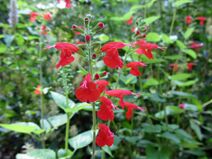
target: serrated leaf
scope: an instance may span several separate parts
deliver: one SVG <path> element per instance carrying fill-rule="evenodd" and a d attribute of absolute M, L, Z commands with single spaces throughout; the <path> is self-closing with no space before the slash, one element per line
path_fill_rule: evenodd
<path fill-rule="evenodd" d="M 20 133 L 32 134 L 33 133 L 38 135 L 42 133 L 43 132 L 45 131 L 43 130 L 36 124 L 32 122 L 16 122 L 18 123 L 8 124 L 0 124 L 0 126 L 6 129 Z"/>
<path fill-rule="evenodd" d="M 160 35 L 154 32 L 151 32 L 147 34 L 146 39 L 147 41 L 152 42 L 159 42 L 161 38 Z"/>
<path fill-rule="evenodd" d="M 146 18 L 141 21 L 143 21 L 148 25 L 152 24 L 154 22 L 160 18 L 160 16 L 152 16 L 147 18 Z"/>
<path fill-rule="evenodd" d="M 198 58 L 197 57 L 196 52 L 191 49 L 183 49 L 182 51 L 194 59 Z"/>
<path fill-rule="evenodd" d="M 192 1 L 194 0 L 178 0 L 174 3 L 174 7 L 178 8 L 179 7 L 180 7 L 185 4 L 190 3 L 194 2 Z"/>
<path fill-rule="evenodd" d="M 194 28 L 188 28 L 184 34 L 183 35 L 186 40 L 189 39 L 189 38 L 192 34 L 194 30 Z"/>
<path fill-rule="evenodd" d="M 76 136 L 71 138 L 70 140 L 69 138 L 69 142 L 70 146 L 74 148 L 75 150 L 80 149 L 87 146 L 88 145 L 93 141 L 93 130 L 89 130 L 89 131 L 84 132 Z"/>
<path fill-rule="evenodd" d="M 72 108 L 76 105 L 75 104 L 72 100 L 68 99 L 66 101 L 66 97 L 61 94 L 60 94 L 56 92 L 51 91 L 51 95 L 56 104 L 67 113 L 70 113 Z"/>
<path fill-rule="evenodd" d="M 53 150 L 49 149 L 34 149 L 29 151 L 25 154 L 18 154 L 16 155 L 16 159 L 56 159 L 56 154 Z"/>

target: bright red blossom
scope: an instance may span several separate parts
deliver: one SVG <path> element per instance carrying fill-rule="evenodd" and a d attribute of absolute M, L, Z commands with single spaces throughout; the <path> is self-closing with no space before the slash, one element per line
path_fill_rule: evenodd
<path fill-rule="evenodd" d="M 190 16 L 186 16 L 185 21 L 187 25 L 188 23 L 188 25 L 192 23 L 192 17 Z"/>
<path fill-rule="evenodd" d="M 144 67 L 147 65 L 141 62 L 131 62 L 126 65 L 128 66 L 126 67 L 131 68 L 130 73 L 131 74 L 135 76 L 140 76 L 141 74 L 139 70 L 139 67 Z"/>
<path fill-rule="evenodd" d="M 184 103 L 180 103 L 182 104 L 179 104 L 179 108 L 184 109 L 185 108 L 185 104 Z"/>
<path fill-rule="evenodd" d="M 123 102 L 124 95 L 125 96 L 131 95 L 134 93 L 128 90 L 125 90 L 117 89 L 115 90 L 110 90 L 105 92 L 106 94 L 110 96 L 119 98 L 120 100 L 119 101 L 119 105 L 123 108 L 124 108 L 123 105 L 124 100 Z"/>
<path fill-rule="evenodd" d="M 133 114 L 133 110 L 137 110 L 144 111 L 144 109 L 143 108 L 138 106 L 135 104 L 128 102 L 123 102 L 123 107 L 127 109 L 126 116 L 127 120 L 130 120 L 131 119 Z"/>
<path fill-rule="evenodd" d="M 100 125 L 99 123 L 99 129 L 96 139 L 96 144 L 101 147 L 108 145 L 106 146 L 112 146 L 114 142 L 114 135 L 110 130 L 110 128 L 106 125 L 101 123 Z"/>
<path fill-rule="evenodd" d="M 99 94 L 103 93 L 106 89 L 106 87 L 107 87 L 109 83 L 105 80 L 97 80 L 95 83 L 97 84 L 99 92 L 101 93 Z"/>
<path fill-rule="evenodd" d="M 119 57 L 118 49 L 121 49 L 126 46 L 126 44 L 121 42 L 110 42 L 106 44 L 101 48 L 102 52 L 105 52 L 106 54 L 103 58 L 103 60 L 106 66 L 110 67 L 111 68 L 122 68 L 123 66 L 123 60 L 122 62 L 120 55 Z"/>
<path fill-rule="evenodd" d="M 203 26 L 205 24 L 206 18 L 206 17 L 201 16 L 199 17 L 195 18 L 198 20 L 199 20 L 200 24 L 199 22 L 200 26 Z"/>
<path fill-rule="evenodd" d="M 45 21 L 51 21 L 52 20 L 52 16 L 50 12 L 48 12 L 44 14 L 43 17 Z"/>
<path fill-rule="evenodd" d="M 132 25 L 133 23 L 133 17 L 131 16 L 129 20 L 128 20 L 125 22 L 129 25 Z"/>
<path fill-rule="evenodd" d="M 159 46 L 155 44 L 146 42 L 145 40 L 138 40 L 140 41 L 136 41 L 135 44 L 136 45 L 140 47 L 135 51 L 139 54 L 143 54 L 150 59 L 154 59 L 153 58 L 152 50 L 154 50 L 159 48 Z"/>
<path fill-rule="evenodd" d="M 191 63 L 187 63 L 187 69 L 188 71 L 192 71 L 192 70 L 195 65 L 194 63 L 190 62 Z"/>
<path fill-rule="evenodd" d="M 98 100 L 100 96 L 101 92 L 99 91 L 98 86 L 93 80 L 92 82 L 91 75 L 89 74 L 87 74 L 84 79 L 81 83 L 79 87 L 78 89 L 77 87 L 75 94 L 76 92 L 76 96 L 79 101 L 84 102 L 94 102 Z"/>
<path fill-rule="evenodd" d="M 34 94 L 39 95 L 41 95 L 42 94 L 41 90 L 42 89 L 41 86 L 42 85 L 38 85 L 34 91 Z"/>
<path fill-rule="evenodd" d="M 197 50 L 203 47 L 203 43 L 199 43 L 194 41 L 193 42 L 189 44 L 189 48 Z"/>
<path fill-rule="evenodd" d="M 100 29 L 103 29 L 104 27 L 104 23 L 102 22 L 100 22 L 97 24 Z"/>
<path fill-rule="evenodd" d="M 31 12 L 30 15 L 30 22 L 35 22 L 37 18 L 37 16 L 38 16 L 40 15 L 36 12 Z"/>
<path fill-rule="evenodd" d="M 101 103 L 100 108 L 97 112 L 97 114 L 98 118 L 104 121 L 113 121 L 114 119 L 114 114 L 113 110 L 115 107 L 112 102 L 112 101 L 105 97 L 101 97 L 100 101 Z"/>
<path fill-rule="evenodd" d="M 77 52 L 79 49 L 78 47 L 73 44 L 64 42 L 58 42 L 53 46 L 51 46 L 47 48 L 51 48 L 53 47 L 60 51 L 61 51 L 60 58 L 59 62 L 56 65 L 57 70 L 59 67 L 63 67 L 73 62 L 74 60 L 73 54 Z"/>
<path fill-rule="evenodd" d="M 71 8 L 71 0 L 65 0 L 66 6 L 64 7 L 68 8 Z"/>
<path fill-rule="evenodd" d="M 47 35 L 48 33 L 46 25 L 42 25 L 41 28 L 41 34 L 43 35 Z"/>

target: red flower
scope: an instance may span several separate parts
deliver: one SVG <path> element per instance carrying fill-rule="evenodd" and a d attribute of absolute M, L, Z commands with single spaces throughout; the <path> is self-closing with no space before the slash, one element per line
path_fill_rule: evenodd
<path fill-rule="evenodd" d="M 115 107 L 112 102 L 112 101 L 105 97 L 101 97 L 100 101 L 101 103 L 100 109 L 97 111 L 97 114 L 98 118 L 104 121 L 113 121 L 114 119 L 114 115 L 113 108 L 115 108 Z"/>
<path fill-rule="evenodd" d="M 59 62 L 56 65 L 57 70 L 59 67 L 63 67 L 73 62 L 74 60 L 74 58 L 72 54 L 76 53 L 79 49 L 78 47 L 73 44 L 64 42 L 57 42 L 54 46 L 50 46 L 47 48 L 51 48 L 53 47 L 60 51 L 61 51 L 60 58 Z"/>
<path fill-rule="evenodd" d="M 119 104 L 123 109 L 124 107 L 123 103 L 124 101 L 123 100 L 124 96 L 131 95 L 133 94 L 131 91 L 127 90 L 115 89 L 117 90 L 112 90 L 106 91 L 106 94 L 110 96 L 119 98 L 120 99 Z"/>
<path fill-rule="evenodd" d="M 31 12 L 30 15 L 30 20 L 31 22 L 35 22 L 37 17 L 39 14 L 36 12 Z"/>
<path fill-rule="evenodd" d="M 189 48 L 197 50 L 203 47 L 203 43 L 194 42 L 193 40 L 193 42 L 189 44 Z"/>
<path fill-rule="evenodd" d="M 39 95 L 43 94 L 42 93 L 41 88 L 42 90 L 41 85 L 38 85 L 34 91 L 34 94 Z"/>
<path fill-rule="evenodd" d="M 184 109 L 185 108 L 185 104 L 184 103 L 180 103 L 182 104 L 179 104 L 179 108 Z"/>
<path fill-rule="evenodd" d="M 43 35 L 47 35 L 48 33 L 46 25 L 42 25 L 41 28 L 41 34 Z"/>
<path fill-rule="evenodd" d="M 106 44 L 101 48 L 102 52 L 105 52 L 106 54 L 103 58 L 103 60 L 105 64 L 106 65 L 111 68 L 122 68 L 123 66 L 123 62 L 120 57 L 118 51 L 118 49 L 121 49 L 126 46 L 126 44 L 121 42 L 110 42 Z"/>
<path fill-rule="evenodd" d="M 100 96 L 101 93 L 99 89 L 98 90 L 98 85 L 94 82 L 92 81 L 91 76 L 90 74 L 87 74 L 84 79 L 81 83 L 79 88 L 77 88 L 75 94 L 76 92 L 76 96 L 79 101 L 84 102 L 93 102 L 97 101 Z"/>
<path fill-rule="evenodd" d="M 99 94 L 103 93 L 106 89 L 106 87 L 107 87 L 109 83 L 105 80 L 97 80 L 95 83 L 97 84 L 99 92 L 101 93 Z"/>
<path fill-rule="evenodd" d="M 123 106 L 127 108 L 126 116 L 127 120 L 130 120 L 131 119 L 133 114 L 133 110 L 137 110 L 144 111 L 144 109 L 143 108 L 136 105 L 132 103 L 128 102 L 123 102 Z"/>
<path fill-rule="evenodd" d="M 185 21 L 187 25 L 188 23 L 188 25 L 192 23 L 192 17 L 190 16 L 186 16 Z"/>
<path fill-rule="evenodd" d="M 143 54 L 150 59 L 154 59 L 153 58 L 152 50 L 160 48 L 159 47 L 159 46 L 155 44 L 146 42 L 145 40 L 141 40 L 137 41 L 134 43 L 140 47 L 135 51 L 139 54 Z"/>
<path fill-rule="evenodd" d="M 187 63 L 187 67 L 188 71 L 192 71 L 193 67 L 195 64 L 191 62 L 189 63 Z"/>
<path fill-rule="evenodd" d="M 201 16 L 196 18 L 198 21 L 199 19 L 200 25 L 201 26 L 203 26 L 205 24 L 206 18 L 206 17 Z"/>
<path fill-rule="evenodd" d="M 125 22 L 129 25 L 132 25 L 133 23 L 133 17 L 131 16 L 129 20 L 128 20 Z"/>
<path fill-rule="evenodd" d="M 108 145 L 106 146 L 112 146 L 114 142 L 114 135 L 110 130 L 110 129 L 107 125 L 100 123 L 99 125 L 99 129 L 96 139 L 96 144 L 101 147 Z"/>
<path fill-rule="evenodd" d="M 178 64 L 174 63 L 172 64 L 168 65 L 172 68 L 173 72 L 177 72 L 179 67 Z"/>
<path fill-rule="evenodd" d="M 68 8 L 71 8 L 71 0 L 65 0 L 66 6 L 64 7 Z"/>
<path fill-rule="evenodd" d="M 130 73 L 135 76 L 140 76 L 141 74 L 138 68 L 139 67 L 144 67 L 147 65 L 141 62 L 131 62 L 126 65 L 128 66 L 126 67 L 131 68 Z"/>
<path fill-rule="evenodd" d="M 85 37 L 85 41 L 88 42 L 91 40 L 91 36 L 90 35 L 86 35 Z"/>
<path fill-rule="evenodd" d="M 52 19 L 52 16 L 50 12 L 48 12 L 43 15 L 44 20 L 49 21 L 53 20 Z"/>

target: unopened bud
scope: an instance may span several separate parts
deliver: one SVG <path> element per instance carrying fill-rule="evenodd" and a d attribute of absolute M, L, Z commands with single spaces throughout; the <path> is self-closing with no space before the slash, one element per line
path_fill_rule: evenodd
<path fill-rule="evenodd" d="M 85 37 L 85 41 L 88 42 L 91 40 L 91 36 L 90 35 L 86 35 Z"/>
<path fill-rule="evenodd" d="M 100 22 L 97 24 L 100 29 L 103 29 L 104 27 L 104 23 L 102 22 Z"/>
<path fill-rule="evenodd" d="M 100 78 L 99 74 L 95 74 L 95 78 L 94 76 L 95 80 L 98 80 Z"/>

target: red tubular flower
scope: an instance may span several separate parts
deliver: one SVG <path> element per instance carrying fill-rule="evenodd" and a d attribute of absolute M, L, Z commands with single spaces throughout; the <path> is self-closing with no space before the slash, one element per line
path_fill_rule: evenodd
<path fill-rule="evenodd" d="M 195 18 L 198 20 L 199 20 L 200 24 L 199 22 L 200 26 L 203 26 L 205 24 L 206 18 L 206 17 L 201 16 L 199 17 Z"/>
<path fill-rule="evenodd" d="M 129 20 L 128 20 L 125 22 L 129 25 L 132 25 L 133 23 L 133 17 L 131 16 Z"/>
<path fill-rule="evenodd" d="M 154 59 L 153 58 L 152 50 L 160 48 L 159 47 L 159 46 L 155 44 L 146 42 L 145 40 L 141 40 L 137 41 L 134 43 L 140 47 L 135 51 L 139 54 L 143 54 L 150 59 Z"/>
<path fill-rule="evenodd" d="M 192 17 L 190 16 L 186 16 L 185 21 L 187 25 L 188 25 L 192 23 Z"/>
<path fill-rule="evenodd" d="M 101 77 L 100 76 L 99 74 L 95 74 L 95 75 L 94 79 L 97 80 Z"/>
<path fill-rule="evenodd" d="M 41 34 L 43 35 L 47 35 L 48 33 L 46 25 L 42 25 L 41 28 Z"/>
<path fill-rule="evenodd" d="M 78 53 L 79 48 L 73 44 L 64 42 L 58 42 L 53 46 L 51 46 L 47 48 L 51 48 L 53 47 L 60 51 L 61 51 L 60 58 L 59 62 L 56 65 L 57 70 L 59 67 L 63 67 L 73 62 L 74 60 L 74 58 L 72 54 L 76 53 L 77 51 Z"/>
<path fill-rule="evenodd" d="M 41 90 L 41 88 L 42 90 L 41 85 L 38 85 L 34 91 L 34 94 L 37 95 L 41 95 L 42 94 Z"/>
<path fill-rule="evenodd" d="M 124 96 L 132 95 L 134 93 L 128 90 L 124 90 L 118 89 L 115 90 L 110 90 L 105 92 L 106 94 L 110 96 L 119 98 L 120 100 L 119 99 L 119 104 L 123 109 L 124 107 L 123 103 L 124 101 L 123 100 Z"/>
<path fill-rule="evenodd" d="M 40 15 L 36 12 L 31 12 L 30 15 L 30 22 L 35 22 L 37 18 L 38 15 Z"/>
<path fill-rule="evenodd" d="M 43 17 L 45 21 L 51 21 L 52 20 L 52 16 L 50 12 L 48 12 L 44 14 Z"/>
<path fill-rule="evenodd" d="M 179 108 L 184 109 L 185 108 L 185 104 L 184 103 L 180 103 L 182 104 L 179 104 Z"/>
<path fill-rule="evenodd" d="M 68 8 L 71 8 L 71 0 L 65 0 L 66 6 L 64 7 Z"/>
<path fill-rule="evenodd" d="M 135 104 L 128 102 L 123 102 L 124 107 L 128 108 L 127 109 L 126 116 L 127 120 L 130 120 L 131 119 L 133 114 L 133 110 L 138 110 L 143 111 L 145 110 L 141 107 L 140 107 Z"/>
<path fill-rule="evenodd" d="M 128 66 L 126 67 L 131 68 L 130 73 L 131 74 L 135 76 L 140 76 L 141 74 L 138 68 L 140 67 L 144 67 L 147 65 L 141 62 L 131 62 L 126 65 Z"/>
<path fill-rule="evenodd" d="M 193 67 L 195 64 L 191 62 L 189 63 L 187 63 L 187 69 L 188 71 L 192 71 Z"/>
<path fill-rule="evenodd" d="M 193 40 L 193 42 L 189 44 L 189 48 L 197 50 L 203 47 L 203 43 L 194 42 Z"/>
<path fill-rule="evenodd" d="M 115 108 L 115 107 L 112 102 L 112 101 L 105 97 L 101 97 L 100 101 L 101 103 L 100 109 L 97 111 L 97 117 L 102 120 L 105 121 L 113 121 L 114 119 L 114 115 L 113 108 Z"/>
<path fill-rule="evenodd" d="M 114 142 L 114 135 L 110 130 L 110 129 L 107 125 L 100 123 L 99 125 L 99 129 L 96 139 L 96 144 L 101 147 L 108 145 L 106 146 L 112 146 Z"/>
<path fill-rule="evenodd" d="M 104 92 L 105 91 L 107 86 L 108 86 L 109 83 L 105 80 L 98 80 L 94 83 L 96 83 L 98 87 L 98 92 L 99 90 L 100 94 Z"/>
<path fill-rule="evenodd" d="M 101 48 L 102 52 L 105 52 L 106 54 L 103 58 L 103 60 L 106 66 L 110 67 L 111 68 L 122 68 L 123 66 L 123 62 L 120 57 L 118 51 L 118 49 L 121 49 L 126 46 L 126 44 L 121 42 L 110 42 L 106 44 Z"/>
<path fill-rule="evenodd" d="M 92 81 L 91 76 L 90 74 L 87 74 L 84 79 L 81 83 L 79 87 L 80 88 L 77 88 L 75 93 L 78 100 L 82 102 L 93 102 L 97 101 L 100 96 L 100 92 L 98 88 L 96 83 Z"/>
<path fill-rule="evenodd" d="M 177 72 L 179 68 L 178 64 L 174 63 L 172 64 L 168 65 L 172 68 L 173 72 Z"/>

